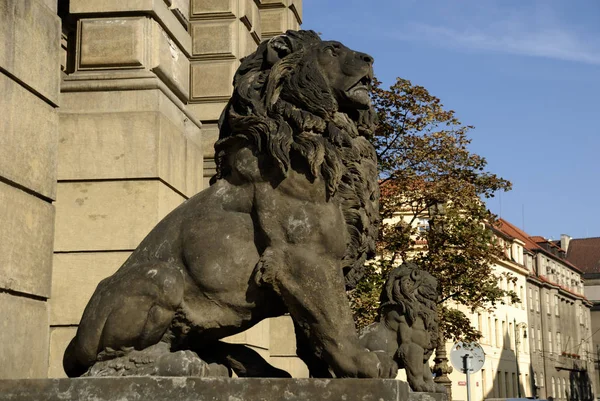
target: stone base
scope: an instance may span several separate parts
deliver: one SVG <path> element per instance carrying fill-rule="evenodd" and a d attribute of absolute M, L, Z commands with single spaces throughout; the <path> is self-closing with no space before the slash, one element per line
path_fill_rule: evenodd
<path fill-rule="evenodd" d="M 447 401 L 446 396 L 441 394 L 410 392 L 407 383 L 396 380 L 368 379 L 247 379 L 213 378 L 129 377 L 125 378 L 34 379 L 30 380 L 0 380 L 0 400 L 21 401 L 45 400 L 50 401 L 92 400 L 97 401 L 164 401 L 224 401 L 318 401 L 322 400 L 367 401 Z"/>

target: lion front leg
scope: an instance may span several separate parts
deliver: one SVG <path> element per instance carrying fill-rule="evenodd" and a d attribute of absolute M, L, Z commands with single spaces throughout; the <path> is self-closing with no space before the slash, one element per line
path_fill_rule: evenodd
<path fill-rule="evenodd" d="M 379 353 L 372 353 L 360 346 L 346 295 L 343 274 L 339 261 L 327 254 L 315 252 L 316 247 L 293 245 L 278 247 L 270 247 L 266 252 L 268 256 L 258 268 L 257 272 L 259 284 L 269 285 L 281 296 L 295 323 L 298 334 L 305 337 L 317 358 L 325 362 L 337 377 L 395 377 L 397 370 L 395 363 L 386 355 Z M 307 359 L 306 363 L 313 364 L 314 358 Z"/>
<path fill-rule="evenodd" d="M 398 356 L 405 368 L 408 382 L 412 390 L 416 392 L 435 392 L 435 384 L 432 379 L 430 381 L 425 379 L 426 375 L 425 369 L 429 372 L 430 377 L 431 377 L 431 373 L 427 364 L 423 362 L 424 356 L 424 349 L 415 343 L 402 343 L 398 350 Z"/>

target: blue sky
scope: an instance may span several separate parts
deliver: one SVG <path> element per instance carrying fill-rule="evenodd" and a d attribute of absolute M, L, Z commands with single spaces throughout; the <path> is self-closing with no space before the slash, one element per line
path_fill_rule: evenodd
<path fill-rule="evenodd" d="M 576 238 L 600 236 L 600 129 L 597 121 L 600 117 L 600 0 L 304 0 L 304 28 L 321 32 L 324 39 L 336 39 L 356 50 L 365 51 L 375 57 L 375 74 L 388 86 L 399 76 L 424 87 L 441 99 L 446 108 L 455 110 L 461 122 L 477 127 L 471 133 L 472 151 L 485 157 L 490 171 L 512 181 L 513 190 L 488 201 L 488 207 L 495 213 L 532 234 L 557 239 L 562 232 Z"/>

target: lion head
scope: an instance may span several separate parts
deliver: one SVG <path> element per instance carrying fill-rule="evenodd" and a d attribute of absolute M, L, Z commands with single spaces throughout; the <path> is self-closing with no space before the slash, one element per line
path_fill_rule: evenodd
<path fill-rule="evenodd" d="M 314 31 L 289 31 L 260 44 L 256 52 L 243 59 L 234 79 L 234 92 L 220 119 L 220 136 L 215 145 L 215 157 L 217 172 L 215 178 L 226 178 L 231 172 L 230 155 L 243 147 L 248 147 L 268 160 L 269 174 L 285 179 L 294 162 L 295 169 L 299 166 L 309 179 L 322 178 L 326 184 L 328 197 L 339 204 L 345 217 L 349 236 L 349 241 L 343 263 L 347 284 L 351 287 L 361 278 L 365 259 L 374 255 L 377 234 L 379 189 L 377 183 L 377 162 L 374 148 L 366 138 L 371 137 L 374 131 L 375 113 L 371 105 L 369 94 L 372 77 L 372 58 L 366 54 L 354 51 L 337 42 L 321 40 Z M 271 181 L 277 186 L 277 179 Z"/>
<path fill-rule="evenodd" d="M 405 262 L 399 267 L 393 270 L 389 275 L 380 299 L 381 303 L 380 309 L 380 313 L 385 313 L 385 309 L 392 308 L 399 311 L 399 313 L 406 317 L 407 323 L 412 326 L 413 322 L 418 318 L 422 319 L 426 330 L 431 333 L 437 333 L 439 324 L 439 320 L 437 312 L 437 281 L 432 275 L 425 271 L 418 268 L 417 264 L 410 262 Z"/>

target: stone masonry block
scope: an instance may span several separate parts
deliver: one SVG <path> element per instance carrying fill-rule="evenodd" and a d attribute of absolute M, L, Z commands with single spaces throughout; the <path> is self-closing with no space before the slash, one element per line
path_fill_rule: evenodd
<path fill-rule="evenodd" d="M 161 218 L 186 199 L 157 180 L 137 181 L 66 182 L 59 183 L 56 207 L 57 213 L 56 222 L 55 251 L 133 250 Z"/>
<path fill-rule="evenodd" d="M 214 123 L 210 123 L 212 124 L 207 124 L 203 125 L 203 138 L 202 136 L 203 143 L 202 147 L 203 153 L 205 159 L 214 159 L 214 143 L 218 140 L 219 134 L 219 129 L 218 124 Z"/>
<path fill-rule="evenodd" d="M 131 252 L 86 252 L 84 253 L 55 253 L 54 258 L 52 284 L 52 296 L 50 300 L 50 325 L 75 325 L 79 324 L 83 311 L 96 287 L 101 280 L 113 274 L 129 256 Z"/>
<path fill-rule="evenodd" d="M 239 62 L 236 60 L 222 60 L 220 61 L 197 61 L 192 64 L 192 70 L 191 74 L 192 84 L 192 94 L 191 98 L 194 100 L 222 100 L 227 101 L 232 92 L 233 87 L 232 84 L 234 74 Z"/>
<path fill-rule="evenodd" d="M 198 188 L 194 186 L 188 188 L 189 176 L 198 173 L 187 169 L 195 166 L 189 165 L 188 156 L 192 157 L 196 165 L 202 165 L 197 159 L 201 154 L 201 149 L 189 139 L 185 135 L 172 121 L 159 112 L 119 112 L 110 113 L 77 114 L 65 113 L 61 114 L 60 157 L 58 172 L 60 180 L 141 178 L 160 178 L 188 196 L 193 195 Z"/>
<path fill-rule="evenodd" d="M 50 296 L 54 223 L 54 207 L 49 203 L 4 183 L 0 183 L 0 289 L 12 290 L 47 298 Z"/>
<path fill-rule="evenodd" d="M 180 48 L 177 43 L 170 38 L 170 37 L 156 21 L 151 21 L 153 42 L 152 46 L 153 52 L 153 56 L 150 67 L 169 87 L 177 93 L 187 102 L 189 95 L 189 82 L 190 68 L 189 59 Z"/>
<path fill-rule="evenodd" d="M 293 323 L 291 317 L 287 316 L 280 317 L 271 319 L 270 330 L 270 348 L 271 356 L 279 356 L 281 357 L 296 356 L 296 350 L 295 333 Z"/>
<path fill-rule="evenodd" d="M 235 16 L 237 12 L 237 4 L 239 0 L 191 0 L 191 11 L 192 17 L 207 17 L 220 15 L 221 16 Z"/>
<path fill-rule="evenodd" d="M 191 45 L 191 39 L 186 29 L 170 9 L 164 0 L 104 0 L 100 1 L 80 0 L 70 0 L 69 7 L 70 14 L 95 14 L 130 13 L 149 15 L 155 20 L 160 22 L 163 27 L 184 52 L 189 56 Z"/>
<path fill-rule="evenodd" d="M 290 8 L 266 8 L 260 10 L 261 16 L 261 22 L 262 38 L 263 40 L 283 33 L 290 29 L 295 30 L 299 29 L 298 21 Z"/>
<path fill-rule="evenodd" d="M 144 17 L 122 17 L 120 18 L 85 19 L 79 20 L 78 50 L 79 48 L 78 70 L 100 69 L 107 68 L 141 68 L 145 63 L 145 38 L 147 34 L 148 19 Z"/>
<path fill-rule="evenodd" d="M 63 356 L 67 346 L 76 333 L 77 327 L 50 327 L 49 359 L 48 378 L 65 378 L 67 377 L 62 365 Z"/>
<path fill-rule="evenodd" d="M 34 89 L 56 105 L 58 105 L 60 78 L 60 51 L 61 29 L 60 20 L 54 11 L 45 5 L 43 1 L 35 0 L 24 1 L 6 0 L 0 0 L 0 14 L 2 18 L 0 25 L 0 43 L 4 43 L 0 48 L 0 66 Z"/>
<path fill-rule="evenodd" d="M 192 46 L 192 51 L 194 56 L 225 56 L 238 57 L 238 31 L 239 21 L 232 19 L 223 19 L 219 20 L 202 20 L 191 22 Z"/>
<path fill-rule="evenodd" d="M 303 0 L 291 0 L 291 4 L 290 7 L 294 13 L 296 17 L 299 24 L 301 24 L 303 20 Z"/>
<path fill-rule="evenodd" d="M 46 378 L 48 369 L 48 340 L 49 334 L 47 302 L 20 297 L 5 293 L 0 293 L 0 379 Z M 0 399 L 6 395 L 0 390 Z"/>
<path fill-rule="evenodd" d="M 239 33 L 239 57 L 242 58 L 248 56 L 256 50 L 258 45 L 256 39 L 258 37 L 256 33 L 253 33 L 247 30 L 244 26 L 240 24 Z"/>
<path fill-rule="evenodd" d="M 221 100 L 197 101 L 195 103 L 191 103 L 187 106 L 190 110 L 196 117 L 204 122 L 215 122 L 219 119 L 221 114 L 227 103 L 226 99 Z"/>
<path fill-rule="evenodd" d="M 55 109 L 5 75 L 0 73 L 0 108 L 2 116 L 0 120 L 0 176 L 10 180 L 30 189 L 50 199 L 54 199 L 56 194 L 56 174 L 57 152 L 58 116 Z"/>

